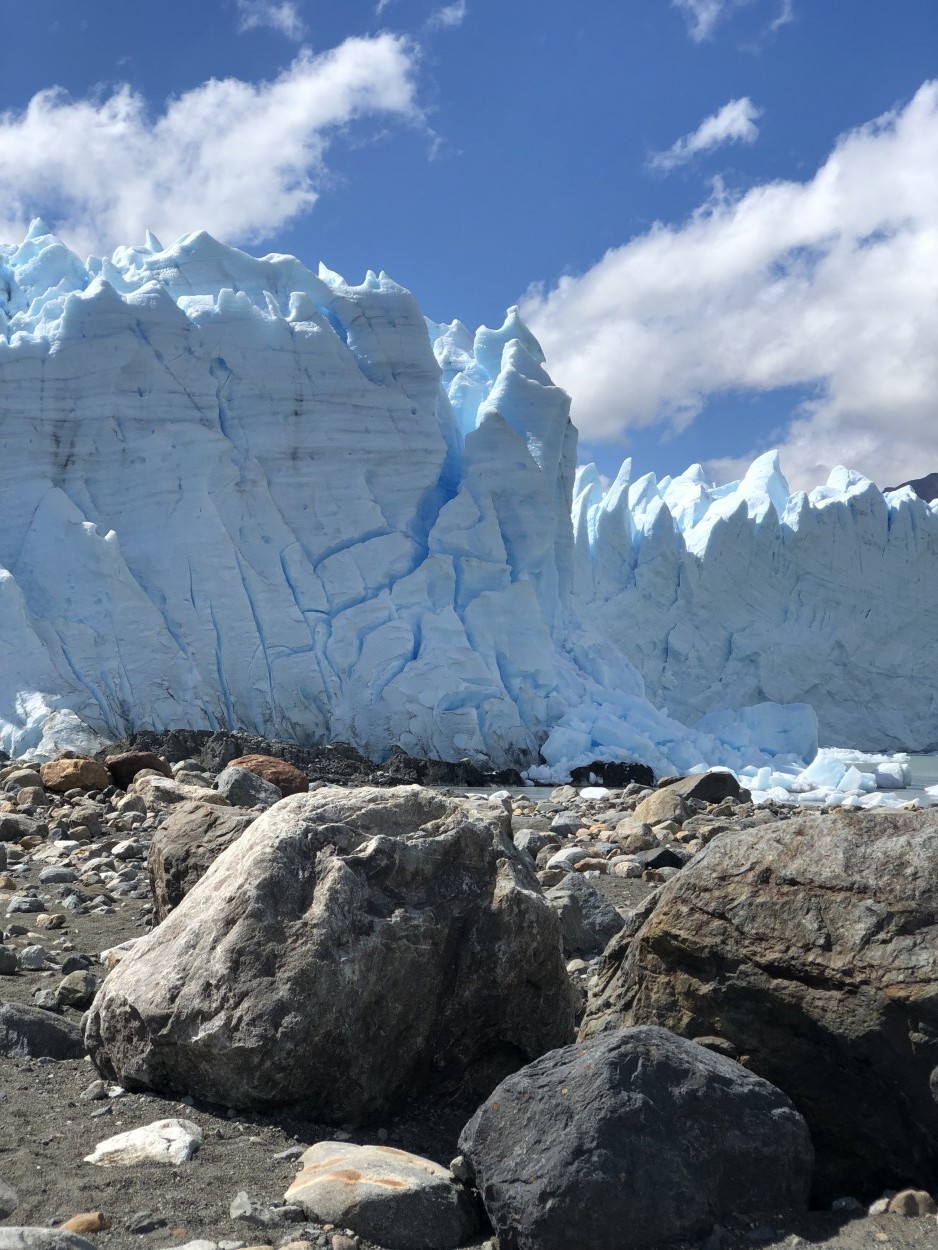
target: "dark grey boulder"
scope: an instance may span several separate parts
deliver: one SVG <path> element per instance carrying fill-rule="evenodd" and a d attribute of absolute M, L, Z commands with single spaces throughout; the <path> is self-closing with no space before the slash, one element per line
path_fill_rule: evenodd
<path fill-rule="evenodd" d="M 590 880 L 572 871 L 560 882 L 545 892 L 545 896 L 556 911 L 559 919 L 564 952 L 568 957 L 575 955 L 591 956 L 601 953 L 613 937 L 624 927 L 625 921 L 618 911 L 603 896 Z"/>
<path fill-rule="evenodd" d="M 85 1051 L 80 1030 L 77 1025 L 39 1008 L 17 1003 L 8 1002 L 0 1004 L 0 1055 L 11 1058 L 35 1058 L 46 1057 L 58 1060 L 83 1058 Z"/>
<path fill-rule="evenodd" d="M 692 857 L 688 851 L 675 847 L 659 846 L 651 849 L 635 852 L 633 856 L 644 868 L 654 869 L 669 868 L 682 868 Z"/>
<path fill-rule="evenodd" d="M 32 835 L 44 836 L 47 829 L 45 822 L 28 816 L 15 813 L 0 813 L 0 843 L 9 842 L 19 842 L 22 838 Z"/>
<path fill-rule="evenodd" d="M 546 847 L 552 847 L 559 850 L 560 843 L 556 835 L 543 830 L 527 828 L 523 828 L 513 832 L 513 840 L 516 847 L 530 856 L 532 860 L 536 860 L 538 853 Z"/>
<path fill-rule="evenodd" d="M 741 787 L 733 774 L 720 770 L 715 770 L 697 774 L 693 774 L 673 781 L 667 780 L 662 786 L 674 794 L 679 794 L 682 798 L 703 801 L 713 805 L 728 797 L 747 802 L 750 796 L 749 792 Z"/>
<path fill-rule="evenodd" d="M 814 1157 L 806 1124 L 785 1095 L 738 1064 L 658 1027 L 626 1029 L 545 1055 L 503 1081 L 464 1128 L 458 1144 L 469 1165 L 502 1250 L 636 1250 L 699 1235 L 726 1217 L 805 1209 Z"/>
<path fill-rule="evenodd" d="M 99 1071 L 129 1088 L 184 1092 L 232 1106 L 301 1105 L 321 1123 L 361 1122 L 383 1116 L 424 1089 L 456 1081 L 487 1093 L 502 1076 L 546 1050 L 573 1039 L 574 993 L 565 970 L 557 921 L 529 865 L 509 841 L 510 818 L 500 805 L 452 798 L 418 786 L 390 789 L 326 789 L 285 798 L 253 823 L 216 861 L 156 930 L 142 938 L 106 979 L 87 1016 L 85 1039 Z"/>
<path fill-rule="evenodd" d="M 203 875 L 218 856 L 240 837 L 256 818 L 256 813 L 194 801 L 188 801 L 176 805 L 163 825 L 157 830 L 150 847 L 147 866 L 153 896 L 154 918 L 158 923 L 176 906 Z"/>
<path fill-rule="evenodd" d="M 938 813 L 924 812 L 843 812 L 827 816 L 799 815 L 785 821 L 720 834 L 657 894 L 655 908 L 608 949 L 580 1031 L 583 1038 L 624 1026 L 655 1023 L 689 1037 L 720 1036 L 746 1058 L 747 1066 L 786 1092 L 807 1120 L 817 1152 L 815 1196 L 824 1205 L 846 1193 L 871 1200 L 887 1189 L 933 1188 L 938 1170 L 938 1109 L 931 1084 L 938 1061 Z"/>
<path fill-rule="evenodd" d="M 79 1010 L 83 1010 L 90 1006 L 98 987 L 98 981 L 90 971 L 78 970 L 67 974 L 60 982 L 55 991 L 56 1002 L 61 1006 L 68 1006 Z"/>

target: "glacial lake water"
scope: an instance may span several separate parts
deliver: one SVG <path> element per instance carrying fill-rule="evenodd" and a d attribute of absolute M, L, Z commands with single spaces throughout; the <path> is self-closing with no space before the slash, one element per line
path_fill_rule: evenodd
<path fill-rule="evenodd" d="M 931 754 L 927 755 L 914 755 L 910 757 L 910 767 L 912 783 L 911 789 L 921 792 L 928 786 L 938 785 L 938 755 Z"/>

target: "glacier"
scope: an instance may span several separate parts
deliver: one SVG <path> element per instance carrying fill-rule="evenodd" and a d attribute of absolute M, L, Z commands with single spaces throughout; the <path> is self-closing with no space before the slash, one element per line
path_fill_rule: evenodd
<path fill-rule="evenodd" d="M 826 484 L 808 493 L 790 491 L 774 451 L 755 460 L 741 481 L 713 488 L 699 465 L 659 482 L 650 473 L 632 482 L 629 460 L 606 491 L 593 465 L 579 471 L 575 490 L 576 596 L 598 632 L 629 657 L 643 677 L 648 697 L 680 719 L 709 729 L 726 720 L 726 710 L 763 702 L 806 702 L 818 712 L 820 741 L 868 750 L 932 751 L 938 748 L 938 690 L 932 672 L 938 624 L 938 503 L 925 501 L 909 486 L 884 493 L 862 474 L 838 466 Z"/>
<path fill-rule="evenodd" d="M 697 468 L 674 480 L 628 482 L 628 467 L 606 492 L 594 468 L 576 472 L 577 437 L 567 396 L 551 382 L 540 347 L 513 309 L 499 329 L 427 322 L 412 295 L 381 272 L 354 286 L 322 266 L 315 274 L 290 255 L 254 257 L 197 232 L 165 248 L 156 238 L 82 261 L 38 220 L 20 243 L 0 245 L 0 746 L 14 755 L 68 739 L 72 721 L 113 739 L 138 728 L 232 728 L 305 743 L 344 739 L 379 761 L 395 746 L 413 754 L 528 767 L 531 778 L 549 781 L 596 759 L 647 762 L 659 775 L 721 765 L 772 788 L 811 790 L 811 780 L 797 780 L 818 749 L 818 725 L 845 745 L 901 745 L 938 740 L 934 703 L 917 667 L 934 632 L 933 563 L 938 512 L 905 490 L 886 497 L 846 470 L 813 496 L 790 495 L 775 463 L 763 459 L 733 487 L 710 488 Z M 869 666 L 849 676 L 852 646 Z"/>

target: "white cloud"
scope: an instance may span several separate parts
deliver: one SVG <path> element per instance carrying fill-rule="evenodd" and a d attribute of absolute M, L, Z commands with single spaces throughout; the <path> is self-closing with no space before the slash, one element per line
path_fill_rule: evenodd
<path fill-rule="evenodd" d="M 380 17 L 383 12 L 392 2 L 392 0 L 378 0 L 375 13 L 377 17 Z"/>
<path fill-rule="evenodd" d="M 372 38 L 352 38 L 318 57 L 304 51 L 274 81 L 257 83 L 215 78 L 169 101 L 160 115 L 151 118 L 145 98 L 126 84 L 107 97 L 73 100 L 57 87 L 37 93 L 22 112 L 0 113 L 0 239 L 19 239 L 32 215 L 43 215 L 65 239 L 82 250 L 109 250 L 118 243 L 140 240 L 148 227 L 167 242 L 190 230 L 205 229 L 227 241 L 249 242 L 266 236 L 315 204 L 327 149 L 338 129 L 355 120 L 380 114 L 414 122 L 419 116 L 415 101 L 418 49 L 403 37 L 385 34 Z"/>
<path fill-rule="evenodd" d="M 680 138 L 667 151 L 654 154 L 649 163 L 656 169 L 668 171 L 690 160 L 696 154 L 735 142 L 753 143 L 760 133 L 755 121 L 762 113 L 747 96 L 729 102 L 715 113 L 709 116 L 691 133 Z"/>
<path fill-rule="evenodd" d="M 778 14 L 774 20 L 769 24 L 769 31 L 774 32 L 784 26 L 794 22 L 795 18 L 793 4 L 793 0 L 782 0 L 781 6 Z"/>
<path fill-rule="evenodd" d="M 305 28 L 294 0 L 236 0 L 238 11 L 238 29 L 241 33 L 266 26 L 278 31 L 287 37 L 298 42 L 304 37 Z"/>
<path fill-rule="evenodd" d="M 938 82 L 926 83 L 906 106 L 844 136 L 809 182 L 778 182 L 757 186 L 740 198 L 714 197 L 682 225 L 660 225 L 607 254 L 584 275 L 563 277 L 552 290 L 533 289 L 524 300 L 523 313 L 545 346 L 550 372 L 574 397 L 574 417 L 586 438 L 618 440 L 631 428 L 656 426 L 684 429 L 716 394 L 769 392 L 781 387 L 808 387 L 814 399 L 797 413 L 780 440 L 787 472 L 798 486 L 815 485 L 831 466 L 844 462 L 881 482 L 904 480 L 938 465 L 938 159 Z M 766 449 L 757 432 L 741 453 Z"/>
<path fill-rule="evenodd" d="M 428 20 L 426 29 L 435 29 L 454 28 L 460 26 L 466 18 L 468 11 L 468 5 L 467 0 L 456 0 L 435 11 Z"/>
<path fill-rule="evenodd" d="M 711 38 L 717 26 L 732 15 L 734 11 L 753 3 L 761 3 L 761 0 L 672 0 L 672 6 L 683 10 L 687 17 L 689 32 L 694 42 L 702 42 Z M 793 0 L 780 0 L 778 12 L 775 18 L 768 24 L 768 32 L 773 33 L 778 29 L 794 20 Z"/>
<path fill-rule="evenodd" d="M 673 0 L 674 6 L 684 10 L 688 18 L 691 37 L 697 42 L 710 38 L 715 27 L 724 16 L 728 8 L 733 7 L 733 0 Z"/>

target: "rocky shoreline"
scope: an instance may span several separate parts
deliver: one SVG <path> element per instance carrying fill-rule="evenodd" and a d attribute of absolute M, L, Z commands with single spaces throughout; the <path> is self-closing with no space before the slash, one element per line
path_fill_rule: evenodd
<path fill-rule="evenodd" d="M 675 1245 L 735 1250 L 755 1245 L 934 1246 L 938 1158 L 938 821 L 926 812 L 804 814 L 769 804 L 755 808 L 727 773 L 652 784 L 653 778 L 511 794 L 512 777 L 394 757 L 380 769 L 342 745 L 313 752 L 231 734 L 139 735 L 104 759 L 17 760 L 0 767 L 0 1235 L 2 1246 L 209 1247 L 310 1244 L 336 1250 L 498 1245 L 500 1250 Z M 180 1157 L 103 1166 L 87 1159 L 113 1135 L 169 1120 L 183 1143 Z M 341 1172 L 345 1207 L 332 1191 Z"/>

